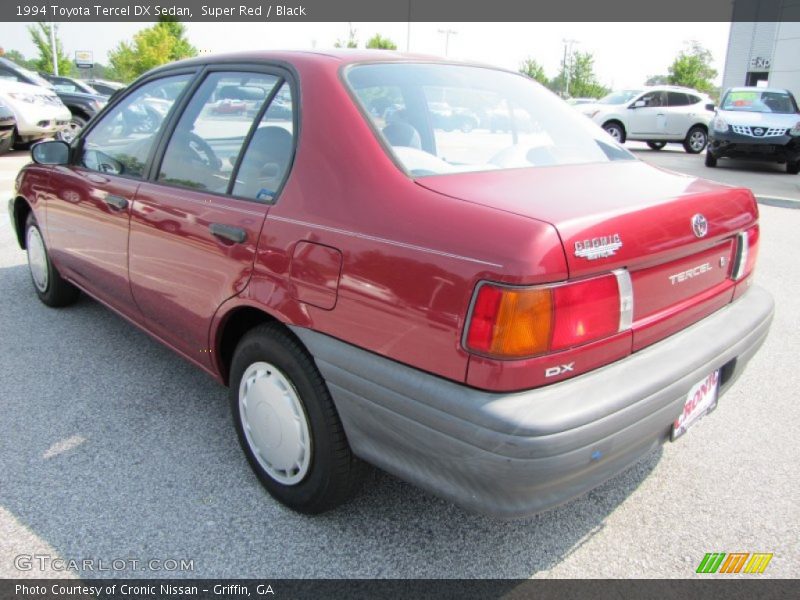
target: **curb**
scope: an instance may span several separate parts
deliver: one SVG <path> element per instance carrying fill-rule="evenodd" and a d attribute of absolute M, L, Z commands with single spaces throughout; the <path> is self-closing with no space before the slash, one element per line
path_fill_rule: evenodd
<path fill-rule="evenodd" d="M 800 209 L 800 199 L 794 199 L 786 197 L 776 196 L 764 196 L 756 195 L 756 199 L 759 204 L 776 207 L 792 209 Z"/>

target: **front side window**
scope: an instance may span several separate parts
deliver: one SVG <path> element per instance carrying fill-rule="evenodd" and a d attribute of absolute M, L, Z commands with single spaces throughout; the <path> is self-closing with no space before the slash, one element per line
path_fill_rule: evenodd
<path fill-rule="evenodd" d="M 137 89 L 112 108 L 102 119 L 84 138 L 80 161 L 81 165 L 95 171 L 137 178 L 143 177 L 147 158 L 155 142 L 158 133 L 179 94 L 185 87 L 192 76 L 187 74 L 163 78 L 146 84 Z"/>
<path fill-rule="evenodd" d="M 159 182 L 218 193 L 226 193 L 243 145 L 259 112 L 280 80 L 277 76 L 257 73 L 239 72 L 217 72 L 209 75 L 194 95 L 180 119 L 169 141 L 158 175 Z"/>
<path fill-rule="evenodd" d="M 647 92 L 637 100 L 637 104 L 640 102 L 644 102 L 643 107 L 662 107 L 667 106 L 667 100 L 666 93 L 662 91 Z"/>
<path fill-rule="evenodd" d="M 369 119 L 397 160 L 414 177 L 462 172 L 588 163 L 635 158 L 614 142 L 599 128 L 542 87 L 526 78 L 509 72 L 477 67 L 439 64 L 376 63 L 351 67 L 346 72 L 346 80 Z"/>

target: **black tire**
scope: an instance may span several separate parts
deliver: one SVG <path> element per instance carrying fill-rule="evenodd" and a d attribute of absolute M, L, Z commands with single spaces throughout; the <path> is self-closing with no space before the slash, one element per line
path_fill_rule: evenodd
<path fill-rule="evenodd" d="M 707 147 L 705 157 L 705 165 L 708 167 L 717 167 L 717 159 L 711 152 Z"/>
<path fill-rule="evenodd" d="M 648 141 L 647 144 L 649 148 L 653 150 L 658 151 L 662 149 L 666 146 L 666 142 L 662 141 Z"/>
<path fill-rule="evenodd" d="M 14 142 L 13 134 L 4 139 L 0 139 L 0 155 L 4 154 L 11 150 Z"/>
<path fill-rule="evenodd" d="M 28 141 L 24 141 L 20 138 L 16 129 L 15 128 L 12 138 L 12 145 L 13 149 L 18 150 L 28 150 L 32 146 L 33 142 Z"/>
<path fill-rule="evenodd" d="M 683 146 L 686 152 L 692 154 L 698 154 L 706 148 L 708 141 L 708 136 L 707 131 L 704 127 L 698 126 L 693 126 L 688 132 L 683 144 Z"/>
<path fill-rule="evenodd" d="M 41 301 L 46 305 L 54 308 L 67 306 L 74 303 L 78 299 L 80 292 L 75 286 L 63 279 L 58 271 L 53 265 L 43 241 L 44 240 L 33 213 L 31 211 L 26 219 L 25 230 L 25 237 L 30 273 L 35 292 Z M 33 274 L 34 270 L 31 266 L 31 252 L 32 228 L 36 230 L 36 234 L 42 241 L 42 246 L 44 254 L 45 268 L 47 276 L 45 285 L 37 284 Z"/>
<path fill-rule="evenodd" d="M 786 167 L 787 173 L 790 174 L 796 175 L 800 173 L 800 161 L 796 161 L 792 162 L 787 162 Z"/>
<path fill-rule="evenodd" d="M 278 323 L 266 323 L 256 327 L 245 335 L 237 346 L 231 365 L 229 398 L 234 424 L 240 444 L 252 469 L 268 492 L 277 500 L 297 512 L 308 514 L 318 514 L 332 509 L 348 500 L 355 492 L 364 476 L 366 465 L 353 455 L 337 412 L 327 387 L 312 358 L 300 343 Z M 260 362 L 270 363 L 288 380 L 299 399 L 310 435 L 310 461 L 305 474 L 299 482 L 288 485 L 275 479 L 259 462 L 245 435 L 239 396 L 243 377 L 251 366 Z"/>
<path fill-rule="evenodd" d="M 625 143 L 625 133 L 624 129 L 620 123 L 614 122 L 609 122 L 603 125 L 603 129 L 613 138 L 620 143 Z"/>

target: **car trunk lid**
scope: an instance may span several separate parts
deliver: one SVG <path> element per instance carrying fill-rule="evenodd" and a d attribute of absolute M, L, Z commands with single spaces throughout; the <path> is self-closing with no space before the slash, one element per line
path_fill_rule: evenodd
<path fill-rule="evenodd" d="M 736 234 L 757 222 L 757 209 L 750 190 L 733 188 L 656 168 L 637 160 L 611 163 L 481 172 L 419 178 L 418 184 L 443 194 L 550 223 L 557 229 L 563 243 L 571 280 L 625 268 L 630 274 L 633 293 L 633 350 L 654 342 L 718 309 L 732 299 L 734 283 L 731 276 L 737 250 Z M 706 224 L 706 234 L 695 233 L 694 219 Z"/>

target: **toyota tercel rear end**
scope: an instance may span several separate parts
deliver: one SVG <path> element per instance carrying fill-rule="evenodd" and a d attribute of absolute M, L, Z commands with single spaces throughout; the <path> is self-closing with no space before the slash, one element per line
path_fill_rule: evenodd
<path fill-rule="evenodd" d="M 581 494 L 621 471 L 666 440 L 677 438 L 718 403 L 767 336 L 773 310 L 772 297 L 752 283 L 759 239 L 758 210 L 751 192 L 653 168 L 637 159 L 596 126 L 537 84 L 513 72 L 380 52 L 343 54 L 257 53 L 184 61 L 150 73 L 119 96 L 64 154 L 37 145 L 35 165 L 25 169 L 12 208 L 22 245 L 27 248 L 36 292 L 49 305 L 67 304 L 78 287 L 95 296 L 230 386 L 231 407 L 242 448 L 259 479 L 274 497 L 298 511 L 319 513 L 346 500 L 360 477 L 362 459 L 472 510 L 508 518 L 534 514 Z M 160 81 L 174 92 L 164 121 L 132 140 L 118 127 L 113 142 L 102 138 L 103 126 Z M 222 86 L 257 96 L 252 112 L 222 116 L 211 109 Z M 434 111 L 444 103 L 475 118 L 471 128 L 442 127 Z M 78 239 L 66 229 L 70 223 L 94 227 L 93 236 Z M 113 235 L 115 253 L 87 247 Z M 278 97 L 292 115 L 271 108 Z M 508 127 L 491 128 L 501 114 Z"/>

